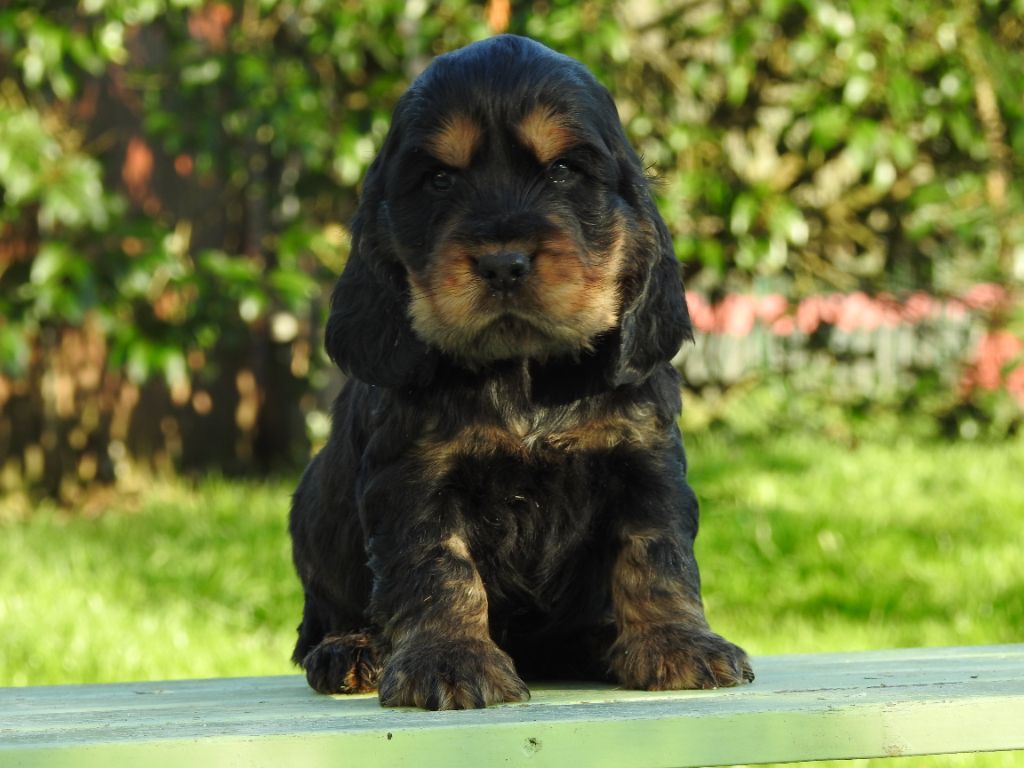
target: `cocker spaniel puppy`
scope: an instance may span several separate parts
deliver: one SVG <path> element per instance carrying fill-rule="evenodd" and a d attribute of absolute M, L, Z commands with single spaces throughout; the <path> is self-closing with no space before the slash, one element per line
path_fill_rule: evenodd
<path fill-rule="evenodd" d="M 305 471 L 294 497 L 290 529 L 306 602 L 294 655 L 315 690 L 326 693 L 378 691 L 381 704 L 458 710 L 529 698 L 522 677 L 612 680 L 632 689 L 669 689 L 727 686 L 754 679 L 745 652 L 711 631 L 704 617 L 693 544 L 698 522 L 698 503 L 686 480 L 686 460 L 676 420 L 680 408 L 679 379 L 669 362 L 691 331 L 682 286 L 668 232 L 652 201 L 642 164 L 628 143 L 609 94 L 581 64 L 527 39 L 503 35 L 437 58 L 400 99 L 382 149 L 368 171 L 349 259 L 333 293 L 325 347 L 349 378 L 334 407 L 330 440 Z"/>

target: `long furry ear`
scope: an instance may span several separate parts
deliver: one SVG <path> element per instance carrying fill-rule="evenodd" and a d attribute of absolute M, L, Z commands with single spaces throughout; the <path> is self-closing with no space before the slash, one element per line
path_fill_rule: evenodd
<path fill-rule="evenodd" d="M 641 160 L 629 142 L 617 113 L 615 102 L 607 90 L 597 85 L 596 101 L 600 104 L 602 132 L 615 158 L 619 171 L 619 194 L 636 215 L 627 234 L 627 269 L 620 279 L 622 294 L 618 329 L 602 342 L 599 354 L 603 359 L 604 377 L 607 384 L 617 386 L 638 383 L 647 378 L 658 365 L 671 360 L 679 350 L 684 341 L 692 339 L 692 330 L 680 270 L 670 235 L 651 194 L 651 184 Z"/>
<path fill-rule="evenodd" d="M 398 260 L 386 258 L 379 250 L 375 232 L 378 212 L 375 208 L 384 195 L 381 174 L 386 146 L 368 171 L 361 207 L 353 224 L 352 248 L 347 263 L 333 290 L 324 346 L 332 360 L 347 374 L 367 383 L 387 387 L 426 383 L 432 376 L 434 356 L 429 347 L 414 334 L 407 312 L 409 300 L 406 270 Z"/>
<path fill-rule="evenodd" d="M 352 226 L 352 246 L 348 260 L 333 290 L 325 335 L 325 347 L 331 359 L 348 375 L 370 384 L 387 387 L 427 383 L 432 377 L 435 353 L 413 332 L 407 310 L 409 302 L 406 268 L 386 250 L 387 242 L 378 235 L 386 223 L 379 219 L 388 215 L 382 203 L 386 192 L 385 172 L 401 140 L 403 107 L 408 97 L 404 97 L 396 107 L 391 126 L 379 153 L 367 171 L 360 206 Z"/>
<path fill-rule="evenodd" d="M 370 384 L 388 387 L 397 387 L 412 382 L 424 382 L 430 378 L 432 366 L 430 349 L 414 333 L 407 315 L 408 293 L 403 267 L 398 263 L 370 264 L 357 226 L 353 234 L 353 247 L 347 263 L 333 290 L 325 337 L 325 347 L 330 357 L 346 374 Z"/>
<path fill-rule="evenodd" d="M 634 263 L 641 273 L 625 283 L 634 286 L 625 296 L 618 331 L 610 341 L 618 346 L 611 351 L 611 365 L 606 372 L 609 383 L 615 386 L 636 383 L 645 379 L 658 364 L 671 360 L 679 350 L 684 341 L 692 339 L 692 330 L 679 267 L 669 232 L 645 189 L 642 206 L 647 220 L 640 227 L 647 232 L 637 238 Z"/>
<path fill-rule="evenodd" d="M 693 338 L 679 267 L 669 234 L 650 198 L 642 207 L 644 221 L 638 224 L 629 260 L 628 274 L 622 278 L 623 304 L 618 327 L 598 340 L 594 350 L 578 357 L 556 359 L 535 367 L 532 372 L 533 395 L 538 401 L 553 404 L 570 402 L 608 388 L 637 384 L 647 379 L 656 368 L 674 357 L 684 341 Z"/>

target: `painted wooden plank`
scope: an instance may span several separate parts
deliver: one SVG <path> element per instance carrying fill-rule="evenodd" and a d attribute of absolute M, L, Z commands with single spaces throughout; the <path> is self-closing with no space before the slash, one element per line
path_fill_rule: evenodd
<path fill-rule="evenodd" d="M 443 766 L 474 768 L 484 765 L 652 768 L 1014 749 L 1024 749 L 1024 645 L 971 648 L 920 649 L 755 658 L 758 679 L 750 686 L 712 691 L 649 693 L 581 685 L 534 685 L 532 701 L 475 711 L 439 713 L 379 708 L 375 696 L 325 697 L 311 693 L 300 676 L 0 689 L 0 765 L 4 767 L 142 765 L 159 767 L 188 765 L 256 768 L 297 764 L 308 766 Z"/>

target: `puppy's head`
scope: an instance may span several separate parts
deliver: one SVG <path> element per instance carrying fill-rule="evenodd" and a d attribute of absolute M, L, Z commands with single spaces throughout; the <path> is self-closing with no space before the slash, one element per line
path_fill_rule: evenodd
<path fill-rule="evenodd" d="M 670 238 L 653 204 L 640 161 L 627 142 L 610 95 L 581 64 L 527 39 L 503 35 L 437 58 L 399 101 L 388 136 L 366 179 L 361 207 L 353 227 L 353 251 L 333 294 L 326 349 L 344 370 L 366 382 L 390 386 L 426 381 L 438 357 L 476 369 L 500 360 L 528 359 L 541 364 L 575 361 L 613 386 L 643 379 L 657 363 L 673 356 L 690 328 Z"/>

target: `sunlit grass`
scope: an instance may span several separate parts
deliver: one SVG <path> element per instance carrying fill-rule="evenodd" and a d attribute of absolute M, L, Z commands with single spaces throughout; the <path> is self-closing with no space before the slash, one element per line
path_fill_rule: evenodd
<path fill-rule="evenodd" d="M 692 482 L 702 502 L 702 528 L 697 544 L 709 617 L 715 628 L 754 654 L 1020 642 L 1024 625 L 1024 576 L 1019 553 L 1024 530 L 1024 441 L 994 444 L 893 441 L 842 445 L 804 435 L 748 440 L 701 432 L 688 438 Z M 0 686 L 287 673 L 302 596 L 290 562 L 286 518 L 292 479 L 261 483 L 208 479 L 192 489 L 184 483 L 158 483 L 92 518 L 42 507 L 21 521 L 0 522 Z M 1024 754 L 886 760 L 884 766 L 1007 766 L 1024 764 Z"/>
<path fill-rule="evenodd" d="M 1024 623 L 1024 570 L 1020 566 L 1020 543 L 1024 534 L 1024 483 L 1019 478 L 1024 459 L 1024 442 L 981 445 L 928 442 L 862 443 L 853 448 L 803 436 L 748 442 L 703 435 L 690 439 L 691 479 L 702 502 L 702 530 L 697 544 L 711 623 L 756 654 L 894 647 L 1020 642 Z"/>
<path fill-rule="evenodd" d="M 24 522 L 0 524 L 0 634 L 5 652 L 0 655 L 0 684 L 9 685 L 284 673 L 292 670 L 288 660 L 301 605 L 301 593 L 290 562 L 286 517 L 291 488 L 288 483 L 259 484 L 208 480 L 192 491 L 184 484 L 158 484 L 91 520 L 43 508 Z"/>

